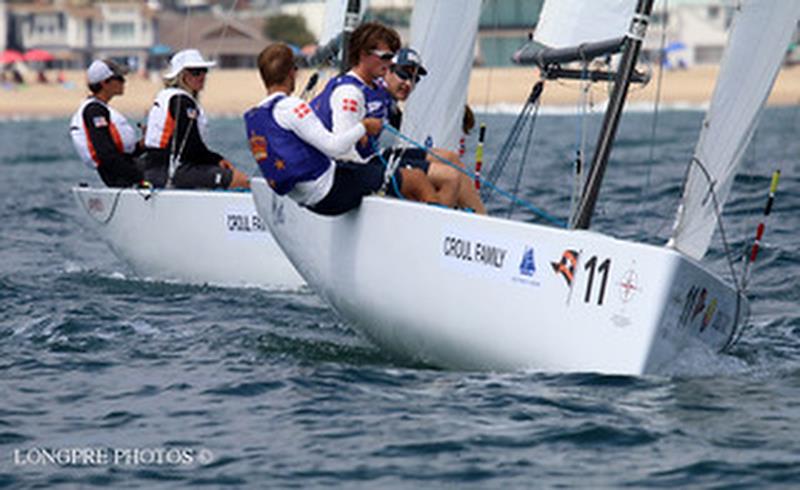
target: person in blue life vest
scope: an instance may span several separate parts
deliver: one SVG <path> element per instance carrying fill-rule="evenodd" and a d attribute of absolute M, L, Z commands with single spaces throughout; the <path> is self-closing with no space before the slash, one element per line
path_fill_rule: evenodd
<path fill-rule="evenodd" d="M 85 99 L 70 121 L 70 134 L 74 147 L 84 163 L 91 168 L 96 170 L 104 183 L 110 187 L 129 187 L 141 183 L 143 179 L 142 165 L 137 159 L 143 148 L 135 131 L 124 116 L 108 105 L 113 97 L 124 94 L 126 69 L 110 60 L 94 60 L 86 72 L 87 83 L 91 95 Z"/>
<path fill-rule="evenodd" d="M 215 66 L 215 62 L 205 60 L 197 49 L 187 49 L 178 52 L 171 58 L 169 70 L 164 75 L 165 88 L 158 93 L 148 115 L 145 136 L 146 155 L 145 178 L 156 187 L 172 186 L 178 188 L 237 189 L 249 188 L 249 178 L 223 156 L 209 149 L 205 142 L 208 126 L 206 114 L 198 99 L 200 93 L 203 89 L 209 68 Z"/>
<path fill-rule="evenodd" d="M 435 185 L 439 182 L 447 182 L 453 179 L 460 180 L 456 202 L 457 207 L 469 208 L 480 214 L 486 214 L 486 209 L 477 190 L 468 175 L 447 164 L 436 158 L 433 154 L 463 169 L 464 165 L 456 152 L 439 148 L 432 148 L 427 153 L 423 150 L 418 148 L 402 148 L 394 150 L 408 154 L 411 162 L 425 162 L 423 169 Z M 392 66 L 382 80 L 384 86 L 393 99 L 388 112 L 388 121 L 391 126 L 399 130 L 401 126 L 403 113 L 398 104 L 407 100 L 416 86 L 428 72 L 422 64 L 421 56 L 412 48 L 404 47 L 399 50 L 393 60 Z M 467 124 L 463 123 L 464 133 L 468 132 Z M 469 108 L 465 105 L 465 112 Z M 472 124 L 474 127 L 474 115 Z"/>
<path fill-rule="evenodd" d="M 297 70 L 292 50 L 286 44 L 278 43 L 267 47 L 258 56 L 258 68 L 268 96 L 244 115 L 247 135 L 252 153 L 269 185 L 277 194 L 286 195 L 312 211 L 324 215 L 336 215 L 344 213 L 359 206 L 363 197 L 381 189 L 384 183 L 384 170 L 382 166 L 370 165 L 344 165 L 334 159 L 347 154 L 358 140 L 378 134 L 382 127 L 382 118 L 364 118 L 346 131 L 334 134 L 327 130 L 305 101 L 290 95 L 295 89 Z M 408 197 L 423 201 L 434 201 L 434 189 L 426 182 L 403 172 L 397 178 L 400 191 Z"/>
<path fill-rule="evenodd" d="M 346 131 L 365 117 L 374 117 L 387 120 L 393 100 L 381 82 L 381 78 L 386 75 L 397 51 L 400 47 L 400 38 L 395 30 L 376 22 L 367 22 L 358 27 L 349 37 L 347 49 L 347 73 L 331 79 L 320 94 L 312 100 L 311 106 L 327 128 L 336 134 Z M 454 170 L 449 177 L 436 180 L 429 179 L 425 158 L 420 158 L 415 153 L 395 153 L 400 159 L 398 166 L 405 172 L 414 175 L 420 174 L 435 189 L 436 201 L 451 208 L 455 205 L 460 183 L 458 172 Z M 357 163 L 380 164 L 389 160 L 390 152 L 378 153 L 378 134 L 357 143 L 343 159 Z"/>

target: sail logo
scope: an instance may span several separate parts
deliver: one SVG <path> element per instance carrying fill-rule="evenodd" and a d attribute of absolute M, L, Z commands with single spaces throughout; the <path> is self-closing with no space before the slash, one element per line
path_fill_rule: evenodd
<path fill-rule="evenodd" d="M 568 249 L 563 252 L 561 259 L 557 262 L 551 262 L 551 265 L 556 275 L 563 277 L 568 287 L 572 287 L 576 269 L 579 252 L 574 250 Z"/>
<path fill-rule="evenodd" d="M 521 275 L 529 277 L 533 276 L 536 270 L 534 254 L 534 250 L 533 247 L 527 247 L 526 245 L 521 262 L 519 266 L 519 271 Z"/>

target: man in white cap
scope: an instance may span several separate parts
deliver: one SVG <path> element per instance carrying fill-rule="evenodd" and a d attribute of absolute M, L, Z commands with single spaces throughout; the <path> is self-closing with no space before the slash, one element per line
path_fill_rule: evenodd
<path fill-rule="evenodd" d="M 72 118 L 70 125 L 70 134 L 75 148 L 81 158 L 89 167 L 97 170 L 104 183 L 110 187 L 127 187 L 140 183 L 143 179 L 142 169 L 135 158 L 141 151 L 136 132 L 121 113 L 107 105 L 113 97 L 124 93 L 126 70 L 110 60 L 95 60 L 87 69 L 87 83 L 91 94 L 81 105 Z"/>
<path fill-rule="evenodd" d="M 212 189 L 249 188 L 249 180 L 245 174 L 235 168 L 232 163 L 219 154 L 209 149 L 204 141 L 207 131 L 207 117 L 197 98 L 204 87 L 208 69 L 215 66 L 215 62 L 207 60 L 195 49 L 187 49 L 177 53 L 171 58 L 169 70 L 164 74 L 165 88 L 158 93 L 148 116 L 145 143 L 147 150 L 145 176 L 155 187 L 173 186 L 177 188 L 207 188 Z"/>

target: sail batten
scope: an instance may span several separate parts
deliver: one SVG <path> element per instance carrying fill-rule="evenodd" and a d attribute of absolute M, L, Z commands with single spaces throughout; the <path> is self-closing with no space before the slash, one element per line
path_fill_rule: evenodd
<path fill-rule="evenodd" d="M 731 29 L 730 36 L 720 67 L 719 76 L 690 166 L 672 236 L 668 245 L 698 260 L 705 255 L 717 225 L 717 217 L 729 193 L 734 177 L 749 144 L 780 67 L 800 14 L 800 2 L 780 0 L 743 1 Z"/>

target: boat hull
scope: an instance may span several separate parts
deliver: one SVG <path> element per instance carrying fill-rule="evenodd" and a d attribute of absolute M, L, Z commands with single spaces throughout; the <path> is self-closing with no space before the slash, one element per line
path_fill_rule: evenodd
<path fill-rule="evenodd" d="M 666 372 L 684 357 L 702 355 L 713 359 L 729 340 L 737 320 L 745 315 L 746 303 L 737 292 L 696 263 L 671 249 L 623 241 L 588 231 L 562 229 L 505 220 L 387 198 L 367 197 L 358 210 L 333 218 L 316 215 L 273 193 L 261 178 L 253 181 L 253 192 L 257 210 L 302 276 L 344 319 L 383 348 L 400 355 L 445 368 L 493 370 L 535 369 L 553 371 L 588 371 L 631 374 Z"/>
<path fill-rule="evenodd" d="M 138 276 L 162 280 L 171 280 L 196 284 L 210 284 L 226 286 L 253 286 L 281 289 L 297 289 L 305 283 L 281 251 L 269 231 L 256 213 L 250 193 L 234 192 L 173 190 L 148 191 L 144 190 L 76 187 L 72 190 L 84 220 Z"/>

